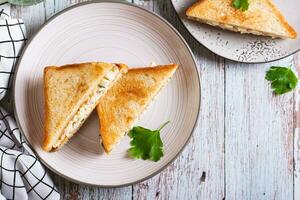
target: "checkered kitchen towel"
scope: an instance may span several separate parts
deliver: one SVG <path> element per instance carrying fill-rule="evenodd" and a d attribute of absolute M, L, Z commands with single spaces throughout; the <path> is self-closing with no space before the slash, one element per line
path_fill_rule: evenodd
<path fill-rule="evenodd" d="M 8 94 L 11 88 L 11 83 L 15 65 L 23 45 L 26 41 L 26 33 L 24 24 L 22 20 L 9 18 L 9 4 L 0 0 L 0 200 L 5 199 L 11 199 L 22 200 L 31 199 L 58 199 L 60 198 L 59 194 L 52 181 L 45 169 L 31 150 L 19 130 L 14 120 L 10 114 L 6 112 L 2 106 L 8 101 Z"/>

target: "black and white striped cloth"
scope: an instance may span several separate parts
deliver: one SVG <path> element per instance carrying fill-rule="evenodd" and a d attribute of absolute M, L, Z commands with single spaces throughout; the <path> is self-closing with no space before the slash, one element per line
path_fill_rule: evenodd
<path fill-rule="evenodd" d="M 26 33 L 24 24 L 22 20 L 10 18 L 10 5 L 0 0 L 0 200 L 5 199 L 13 199 L 17 200 L 36 199 L 58 199 L 60 198 L 59 194 L 52 181 L 45 169 L 41 164 L 28 145 L 19 130 L 12 116 L 4 109 L 4 105 L 8 105 L 9 97 L 14 69 L 16 63 L 21 49 L 26 41 Z"/>

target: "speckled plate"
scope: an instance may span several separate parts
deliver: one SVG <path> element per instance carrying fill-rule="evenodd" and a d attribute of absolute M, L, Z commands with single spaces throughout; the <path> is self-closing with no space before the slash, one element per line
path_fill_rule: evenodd
<path fill-rule="evenodd" d="M 203 24 L 187 19 L 185 13 L 186 9 L 198 0 L 171 0 L 173 5 L 181 20 L 190 33 L 203 45 L 213 52 L 225 58 L 239 62 L 250 63 L 257 63 L 268 62 L 280 59 L 299 51 L 300 47 L 300 12 L 296 8 L 299 4 L 299 0 L 274 0 L 274 2 L 286 18 L 289 23 L 294 27 L 298 34 L 298 38 L 294 40 L 290 39 L 281 40 L 283 39 L 272 39 L 268 37 L 256 36 L 248 34 L 241 34 L 229 31 Z"/>
<path fill-rule="evenodd" d="M 189 140 L 197 121 L 200 103 L 200 91 L 199 78 L 193 56 L 185 41 L 173 27 L 157 15 L 138 7 L 125 3 L 97 1 L 84 3 L 70 8 L 57 15 L 45 24 L 29 42 L 20 58 L 14 84 L 15 113 L 19 126 L 29 142 L 43 163 L 57 174 L 76 182 L 108 187 L 112 187 L 131 184 L 146 179 L 159 172 L 177 157 Z M 155 162 L 130 159 L 127 154 L 130 138 L 125 136 L 117 147 L 108 155 L 104 154 L 100 143 L 98 118 L 95 112 L 91 115 L 77 134 L 59 151 L 48 153 L 42 150 L 41 146 L 43 135 L 43 118 L 44 114 L 43 101 L 43 70 L 46 65 L 61 65 L 69 63 L 79 63 L 88 61 L 122 62 L 127 64 L 131 67 L 148 66 L 152 61 L 158 64 L 179 63 L 179 67 L 169 83 L 162 90 L 135 125 L 140 125 L 151 129 L 155 129 L 168 120 L 172 121 L 162 130 L 161 136 L 164 143 L 164 155 L 159 162 Z"/>

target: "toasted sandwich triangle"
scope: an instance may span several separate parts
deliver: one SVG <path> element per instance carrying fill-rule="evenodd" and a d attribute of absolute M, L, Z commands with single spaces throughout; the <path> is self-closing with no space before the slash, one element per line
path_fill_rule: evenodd
<path fill-rule="evenodd" d="M 44 135 L 43 149 L 46 151 L 57 149 L 64 145 L 68 140 L 80 127 L 96 106 L 100 97 L 95 94 L 99 87 L 103 82 L 105 77 L 112 73 L 111 71 L 115 69 L 118 71 L 117 75 L 120 76 L 120 71 L 124 71 L 125 65 L 117 65 L 106 63 L 95 62 L 91 63 L 87 63 L 67 65 L 61 67 L 51 66 L 44 69 L 44 90 L 45 112 Z M 102 96 L 105 92 L 110 84 L 100 92 Z M 79 110 L 84 106 L 88 105 L 85 109 Z M 69 124 L 73 121 L 76 124 Z"/>
<path fill-rule="evenodd" d="M 173 75 L 177 68 L 177 65 L 173 64 L 169 65 L 144 68 L 129 69 L 127 74 L 123 75 L 107 92 L 101 99 L 100 103 L 97 106 L 97 112 L 99 117 L 100 127 L 100 135 L 102 138 L 102 143 L 105 151 L 108 153 L 118 144 L 123 136 L 131 129 L 135 122 L 140 116 L 149 104 L 161 89 Z"/>
<path fill-rule="evenodd" d="M 204 23 L 230 30 L 235 32 L 248 33 L 259 35 L 270 36 L 274 38 L 291 38 L 293 39 L 297 37 L 297 34 L 293 28 L 288 23 L 280 12 L 276 7 L 271 0 L 249 0 L 249 8 L 244 12 L 238 9 L 234 8 L 232 4 L 233 0 L 198 0 L 198 2 L 194 4 L 186 11 L 186 15 L 191 19 Z"/>

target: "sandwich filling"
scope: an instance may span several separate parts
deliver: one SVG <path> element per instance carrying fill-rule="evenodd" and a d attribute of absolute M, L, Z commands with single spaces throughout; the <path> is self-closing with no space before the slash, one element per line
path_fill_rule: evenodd
<path fill-rule="evenodd" d="M 269 36 L 273 38 L 287 38 L 289 37 L 285 35 L 287 34 L 283 32 L 280 33 L 282 34 L 277 34 L 269 32 L 257 30 L 252 29 L 245 27 L 230 24 L 220 23 L 222 22 L 217 22 L 210 20 L 202 19 L 195 17 L 189 16 L 187 17 L 193 20 L 199 21 L 199 22 L 208 24 L 212 26 L 217 26 L 221 28 L 227 30 L 225 29 L 230 30 L 235 32 L 239 32 L 242 34 L 248 33 L 252 34 L 257 35 Z"/>
<path fill-rule="evenodd" d="M 115 65 L 104 77 L 101 83 L 97 85 L 97 87 L 95 90 L 81 106 L 78 110 L 74 116 L 69 122 L 63 131 L 62 135 L 61 135 L 59 140 L 53 145 L 53 148 L 58 148 L 63 144 L 71 137 L 75 134 L 84 122 L 94 109 L 96 106 L 99 100 L 104 93 L 104 92 L 109 86 L 117 77 L 119 73 L 119 68 Z"/>

